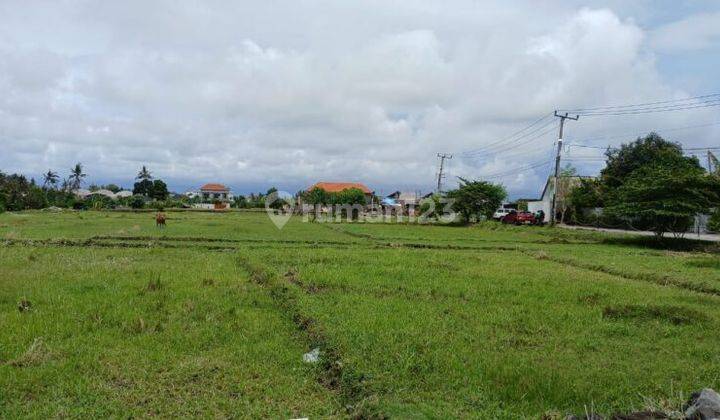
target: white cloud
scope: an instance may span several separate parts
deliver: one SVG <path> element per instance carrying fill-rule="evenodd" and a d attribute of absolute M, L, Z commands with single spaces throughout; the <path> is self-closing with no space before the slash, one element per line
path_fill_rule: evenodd
<path fill-rule="evenodd" d="M 83 160 L 92 180 L 110 180 L 128 185 L 141 164 L 178 187 L 218 180 L 239 188 L 262 185 L 293 189 L 321 180 L 359 180 L 377 189 L 432 188 L 436 151 L 457 152 L 490 144 L 533 118 L 559 107 L 634 102 L 684 95 L 660 80 L 642 28 L 606 9 L 569 9 L 559 1 L 538 9 L 534 1 L 515 4 L 459 0 L 450 4 L 431 2 L 290 2 L 272 7 L 268 2 L 174 2 L 170 3 L 118 2 L 99 7 L 93 2 L 76 1 L 54 6 L 35 4 L 0 9 L 0 92 L 0 140 L 3 144 L 0 169 L 40 174 L 49 168 L 64 170 Z M 508 153 L 481 160 L 455 158 L 450 165 L 451 174 L 469 176 L 504 171 L 547 157 L 555 133 L 545 137 Z M 513 190 L 526 191 L 540 188 L 546 168 L 504 179 Z M 603 122 L 587 120 L 569 127 L 570 132 L 604 130 Z M 625 124 L 628 131 L 659 120 L 650 118 Z M 672 116 L 680 124 L 686 117 Z"/>
<path fill-rule="evenodd" d="M 665 25 L 658 28 L 652 32 L 652 44 L 656 49 L 666 52 L 672 52 L 692 50 L 702 50 L 717 46 L 720 41 L 720 12 L 714 13 L 702 13 L 690 16 L 685 18 Z"/>

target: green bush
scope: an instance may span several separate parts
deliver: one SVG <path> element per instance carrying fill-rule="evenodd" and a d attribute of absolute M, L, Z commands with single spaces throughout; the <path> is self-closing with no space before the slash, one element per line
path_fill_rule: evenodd
<path fill-rule="evenodd" d="M 716 233 L 720 233 L 720 208 L 714 210 L 709 219 L 707 227 L 709 231 Z"/>
<path fill-rule="evenodd" d="M 131 197 L 129 202 L 130 206 L 134 209 L 142 209 L 145 205 L 145 201 L 143 197 L 141 196 L 135 196 Z"/>
<path fill-rule="evenodd" d="M 113 199 L 100 195 L 91 195 L 86 201 L 87 207 L 96 210 L 110 209 L 115 208 L 116 204 Z"/>

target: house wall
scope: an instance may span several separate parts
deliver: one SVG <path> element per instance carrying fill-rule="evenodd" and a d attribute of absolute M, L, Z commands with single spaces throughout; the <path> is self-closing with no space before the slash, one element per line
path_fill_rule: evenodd
<path fill-rule="evenodd" d="M 201 195 L 203 200 L 223 200 L 228 198 L 228 193 L 226 192 L 205 191 L 201 191 Z"/>
<path fill-rule="evenodd" d="M 552 204 L 550 200 L 541 200 L 537 201 L 528 201 L 527 206 L 528 204 L 528 211 L 532 213 L 536 213 L 541 210 L 544 212 L 544 218 L 543 222 L 548 223 L 550 220 L 551 208 Z"/>
<path fill-rule="evenodd" d="M 192 207 L 197 209 L 212 210 L 225 209 L 229 209 L 230 207 L 229 203 L 221 203 L 219 207 L 212 203 L 196 203 L 192 205 Z"/>
<path fill-rule="evenodd" d="M 535 213 L 541 210 L 544 211 L 544 222 L 549 222 L 552 211 L 552 199 L 554 188 L 553 182 L 548 182 L 543 192 L 543 195 L 540 200 L 527 202 L 529 212 Z"/>

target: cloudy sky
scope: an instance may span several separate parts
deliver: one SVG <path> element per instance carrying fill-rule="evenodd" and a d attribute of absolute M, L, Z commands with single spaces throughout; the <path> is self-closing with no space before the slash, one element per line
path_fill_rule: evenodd
<path fill-rule="evenodd" d="M 206 182 L 224 182 L 240 193 L 276 187 L 293 192 L 319 180 L 362 181 L 378 192 L 434 188 L 438 152 L 453 153 L 446 184 L 453 186 L 457 176 L 491 179 L 505 184 L 513 196 L 537 195 L 550 169 L 553 142 L 557 135 L 554 123 L 528 137 L 503 139 L 555 109 L 642 103 L 720 92 L 720 3 L 716 1 L 647 0 L 623 1 L 426 1 L 422 0 L 306 1 L 300 0 L 186 1 L 0 1 L 0 170 L 36 176 L 52 168 L 65 176 L 75 162 L 83 162 L 91 183 L 113 182 L 131 188 L 134 176 L 143 164 L 179 192 Z M 567 124 L 566 143 L 599 146 L 617 144 L 652 129 L 689 147 L 720 145 L 720 117 L 717 107 L 626 116 L 589 116 Z M 565 153 L 584 175 L 596 174 L 602 163 L 592 159 L 602 150 L 570 146 Z"/>

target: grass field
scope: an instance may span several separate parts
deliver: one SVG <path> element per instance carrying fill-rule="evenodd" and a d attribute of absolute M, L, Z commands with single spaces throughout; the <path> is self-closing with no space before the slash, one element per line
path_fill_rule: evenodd
<path fill-rule="evenodd" d="M 720 255 L 717 246 L 685 243 L 668 251 L 648 242 L 593 233 L 488 224 L 469 227 L 348 223 L 342 224 L 306 223 L 296 217 L 279 231 L 263 213 L 170 213 L 167 229 L 156 229 L 152 213 L 0 213 L 0 417 L 179 416 L 250 417 L 413 417 L 537 418 L 591 410 L 605 414 L 650 408 L 677 409 L 691 391 L 720 384 Z M 322 351 L 319 364 L 305 364 L 301 356 L 317 346 Z"/>

